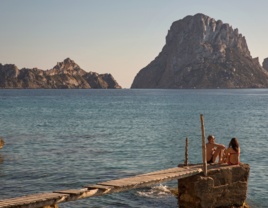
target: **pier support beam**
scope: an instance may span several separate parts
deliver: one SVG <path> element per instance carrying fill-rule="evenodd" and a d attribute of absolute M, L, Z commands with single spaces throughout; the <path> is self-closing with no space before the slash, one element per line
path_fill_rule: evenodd
<path fill-rule="evenodd" d="M 208 171 L 208 176 L 204 178 L 203 173 L 193 176 L 181 179 L 178 180 L 178 198 L 179 202 L 178 203 L 180 208 L 215 208 L 219 207 L 224 208 L 235 206 L 233 207 L 243 207 L 247 196 L 247 191 L 249 174 L 250 168 L 248 164 L 240 164 L 242 165 L 228 166 L 223 168 L 211 170 Z"/>

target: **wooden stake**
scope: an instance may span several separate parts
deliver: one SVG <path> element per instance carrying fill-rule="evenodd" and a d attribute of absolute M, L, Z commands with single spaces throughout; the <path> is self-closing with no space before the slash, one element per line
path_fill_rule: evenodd
<path fill-rule="evenodd" d="M 188 138 L 186 138 L 186 142 L 185 151 L 185 161 L 184 165 L 187 166 L 188 164 Z"/>
<path fill-rule="evenodd" d="M 207 164 L 206 151 L 205 136 L 205 131 L 203 118 L 203 114 L 200 115 L 201 122 L 202 138 L 202 147 L 203 163 L 203 170 L 204 176 L 207 176 Z"/>

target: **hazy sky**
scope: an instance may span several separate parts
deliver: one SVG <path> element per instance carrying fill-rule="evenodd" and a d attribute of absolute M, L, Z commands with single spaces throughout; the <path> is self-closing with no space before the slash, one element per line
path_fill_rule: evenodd
<path fill-rule="evenodd" d="M 268 0 L 226 0 L 222 1 L 212 0 L 128 0 L 39 0 L 0 0 L 0 23 L 1 27 L 0 40 L 0 63 L 5 64 L 11 63 L 17 65 L 19 69 L 36 67 L 45 70 L 51 68 L 68 57 L 75 61 L 82 69 L 99 73 L 111 73 L 123 88 L 129 88 L 139 70 L 146 66 L 158 55 L 165 43 L 165 38 L 172 22 L 197 13 L 202 13 L 218 20 L 228 23 L 245 36 L 252 56 L 259 57 L 262 64 L 264 58 L 268 57 L 268 11 Z"/>

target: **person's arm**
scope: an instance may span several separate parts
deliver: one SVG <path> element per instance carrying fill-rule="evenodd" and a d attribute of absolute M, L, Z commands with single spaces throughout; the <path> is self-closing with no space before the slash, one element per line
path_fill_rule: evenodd
<path fill-rule="evenodd" d="M 221 148 L 221 149 L 225 149 L 226 147 L 224 145 L 220 144 L 214 143 L 214 147 Z"/>

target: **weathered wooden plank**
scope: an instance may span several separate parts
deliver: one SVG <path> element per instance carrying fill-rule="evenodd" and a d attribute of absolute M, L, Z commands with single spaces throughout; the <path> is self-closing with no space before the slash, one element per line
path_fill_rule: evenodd
<path fill-rule="evenodd" d="M 141 188 L 153 185 L 170 181 L 190 176 L 194 175 L 199 173 L 200 171 L 197 172 L 193 171 L 189 171 L 189 172 L 183 175 L 181 175 L 177 176 L 177 175 L 172 177 L 158 178 L 152 179 L 154 180 L 143 181 L 139 183 L 131 184 L 127 184 L 121 183 L 123 184 L 110 182 L 108 183 L 101 183 L 99 184 L 107 185 L 107 184 L 116 186 L 120 191 L 124 191 L 134 189 Z"/>
<path fill-rule="evenodd" d="M 23 201 L 32 201 L 37 200 L 54 199 L 59 198 L 65 195 L 61 194 L 47 193 L 43 193 L 41 194 L 29 195 L 21 197 L 14 198 L 2 200 L 1 199 L 0 204 L 5 203 L 11 203 Z"/>
<path fill-rule="evenodd" d="M 80 190 L 74 189 L 68 189 L 70 190 L 65 190 L 53 191 L 53 193 L 69 194 L 73 194 L 78 195 L 82 194 L 87 191 L 89 190 L 87 189 L 78 189 Z"/>
<path fill-rule="evenodd" d="M 65 194 L 51 193 L 42 193 L 40 194 L 31 195 L 20 197 L 14 198 L 2 200 L 0 202 L 0 207 L 9 207 L 20 206 L 28 204 L 31 204 L 44 201 L 52 200 L 56 200 L 61 198 L 64 197 L 69 196 Z"/>
<path fill-rule="evenodd" d="M 42 197 L 41 199 L 35 198 L 37 197 L 34 197 L 30 198 L 14 198 L 2 201 L 1 203 L 0 201 L 0 207 L 4 205 L 6 206 L 11 205 L 23 205 L 25 203 L 29 203 L 38 201 L 42 201 Z"/>
<path fill-rule="evenodd" d="M 44 195 L 46 193 L 42 193 L 40 194 L 29 195 L 25 196 L 19 197 L 7 199 L 4 199 L 0 200 L 0 202 L 13 200 L 22 199 L 33 197 L 37 197 L 41 195 Z"/>
<path fill-rule="evenodd" d="M 177 167 L 163 170 L 152 172 L 144 174 L 141 174 L 144 175 L 149 175 L 160 174 L 173 173 L 171 172 L 176 173 L 183 172 L 183 171 L 191 169 L 200 168 L 197 166 L 198 167 L 194 166 L 184 166 L 182 167 Z M 140 176 L 141 176 L 141 175 L 137 175 Z"/>
<path fill-rule="evenodd" d="M 92 189 L 87 191 L 82 194 L 78 195 L 70 195 L 63 200 L 63 201 L 58 202 L 56 203 L 61 203 L 71 201 L 87 198 L 91 197 L 95 197 L 107 194 L 114 193 L 113 191 L 110 191 L 115 189 L 109 189 L 105 191 L 100 189 Z"/>
<path fill-rule="evenodd" d="M 195 167 L 196 166 L 192 167 L 178 167 L 164 170 L 148 173 L 140 175 L 133 176 L 135 177 L 152 176 L 156 176 L 163 177 L 173 174 L 179 175 L 183 175 L 186 172 L 191 170 L 195 171 L 194 170 L 200 169 L 200 167 Z M 124 178 L 127 179 L 129 178 Z M 120 178 L 119 180 L 121 180 Z"/>
<path fill-rule="evenodd" d="M 143 187 L 148 185 L 145 184 L 149 184 L 151 185 L 159 183 L 159 181 L 163 181 L 167 182 L 173 180 L 194 175 L 199 173 L 202 172 L 202 169 L 198 168 L 193 170 L 188 170 L 177 172 L 171 172 L 163 174 L 162 172 L 162 174 L 144 175 L 127 178 L 110 181 L 98 183 L 98 185 L 105 185 L 114 186 L 118 188 L 121 188 L 131 186 L 136 187 L 142 185 Z"/>
<path fill-rule="evenodd" d="M 82 186 L 89 189 L 97 189 L 106 190 L 114 188 L 113 186 L 109 186 L 97 185 L 85 185 L 87 186 Z"/>
<path fill-rule="evenodd" d="M 155 173 L 151 173 L 138 176 L 138 177 L 149 176 L 166 177 L 164 176 L 175 175 L 173 174 L 178 175 L 182 175 L 186 173 L 184 172 L 187 172 L 191 170 L 195 170 L 196 169 L 190 169 L 190 170 L 188 169 L 183 169 L 185 170 L 175 171 L 163 172 Z"/>
<path fill-rule="evenodd" d="M 57 200 L 53 199 L 52 200 L 48 200 L 32 203 L 30 203 L 22 205 L 18 205 L 4 206 L 0 208 L 39 208 L 49 206 L 56 204 L 57 204 Z"/>
<path fill-rule="evenodd" d="M 133 177 L 129 178 L 121 179 L 110 181 L 98 183 L 98 185 L 102 185 L 118 187 L 130 186 L 140 184 L 145 182 L 159 180 L 164 179 L 164 177 L 148 176 L 143 176 L 138 177 Z"/>

